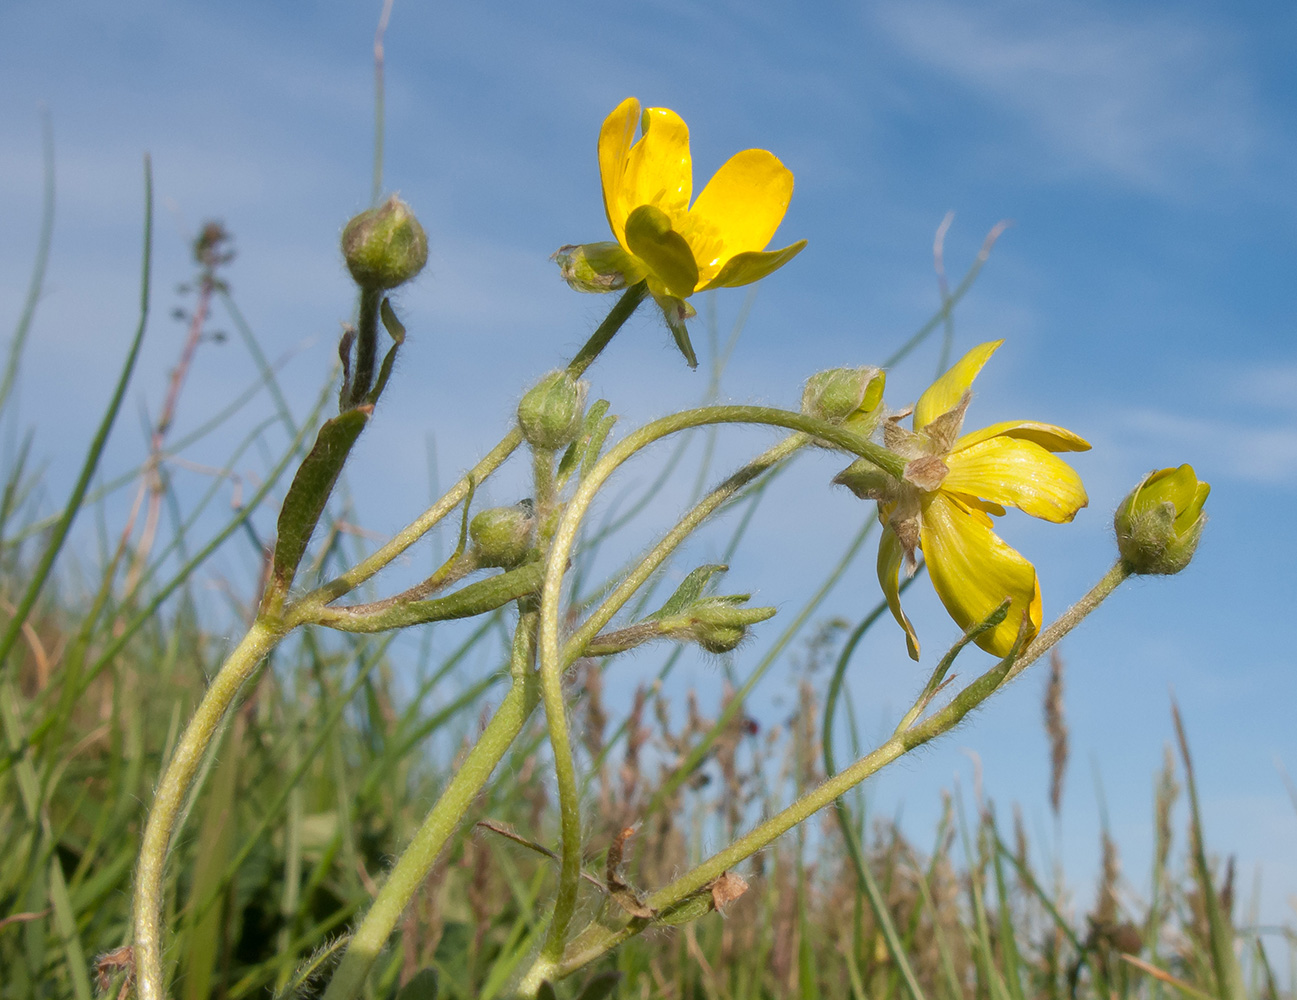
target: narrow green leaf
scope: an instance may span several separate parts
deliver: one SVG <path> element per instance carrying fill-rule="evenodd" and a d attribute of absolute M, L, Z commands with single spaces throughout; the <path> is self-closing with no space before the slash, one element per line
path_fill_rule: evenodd
<path fill-rule="evenodd" d="M 328 421 L 321 427 L 314 446 L 297 471 L 284 502 L 278 521 L 278 539 L 275 547 L 273 572 L 276 586 L 282 594 L 290 587 L 306 548 L 352 447 L 366 424 L 372 411 L 368 408 L 355 408 L 347 411 Z"/>
<path fill-rule="evenodd" d="M 646 620 L 657 620 L 677 614 L 700 598 L 707 585 L 713 576 L 726 571 L 728 567 L 722 564 L 706 564 L 691 571 L 661 608 L 646 617 Z"/>

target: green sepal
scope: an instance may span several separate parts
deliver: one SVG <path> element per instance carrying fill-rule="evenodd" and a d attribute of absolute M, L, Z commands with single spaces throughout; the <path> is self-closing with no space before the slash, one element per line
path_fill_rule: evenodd
<path fill-rule="evenodd" d="M 670 217 L 655 205 L 641 205 L 632 211 L 626 220 L 625 235 L 627 246 L 633 254 L 645 262 L 652 274 L 664 285 L 671 295 L 684 299 L 694 292 L 699 278 L 698 266 L 688 243 L 682 235 L 673 229 Z"/>
<path fill-rule="evenodd" d="M 669 296 L 654 296 L 661 310 L 677 347 L 680 351 L 691 369 L 696 369 L 698 363 L 696 354 L 692 346 L 685 321 L 695 315 L 693 308 L 682 299 Z"/>
<path fill-rule="evenodd" d="M 604 417 L 610 405 L 607 400 L 598 399 L 587 409 L 579 436 L 566 450 L 560 461 L 557 474 L 560 481 L 565 481 L 579 466 L 581 478 L 585 476 L 598 458 L 607 435 L 616 421 L 616 416 Z"/>
<path fill-rule="evenodd" d="M 277 538 L 273 560 L 273 588 L 283 594 L 290 587 L 304 553 L 350 451 L 372 413 L 372 407 L 367 406 L 348 410 L 328 421 L 321 427 L 314 445 L 295 475 L 284 501 L 277 524 Z"/>

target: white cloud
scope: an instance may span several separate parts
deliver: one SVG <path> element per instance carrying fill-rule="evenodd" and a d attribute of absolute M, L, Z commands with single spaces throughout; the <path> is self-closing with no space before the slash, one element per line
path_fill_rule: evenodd
<path fill-rule="evenodd" d="M 1198 167 L 1227 168 L 1245 163 L 1256 141 L 1249 85 L 1229 59 L 1231 38 L 1219 28 L 1191 24 L 1178 12 L 1115 15 L 1073 3 L 966 5 L 940 0 L 885 3 L 877 22 L 910 57 L 946 74 L 1022 120 L 1054 151 L 1059 169 L 1090 168 L 1142 188 L 1174 190 L 1184 171 Z"/>

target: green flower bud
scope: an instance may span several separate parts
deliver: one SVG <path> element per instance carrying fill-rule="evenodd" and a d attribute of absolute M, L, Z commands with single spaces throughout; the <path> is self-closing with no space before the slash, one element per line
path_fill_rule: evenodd
<path fill-rule="evenodd" d="M 414 278 L 425 266 L 428 250 L 426 233 L 407 205 L 394 195 L 379 207 L 361 213 L 350 220 L 342 232 L 341 247 L 351 276 L 361 288 L 380 292 L 394 288 Z"/>
<path fill-rule="evenodd" d="M 478 513 L 469 524 L 469 533 L 479 565 L 485 567 L 514 568 L 524 563 L 531 554 L 534 546 L 535 526 L 534 509 L 531 501 L 526 500 L 514 506 L 491 508 Z"/>
<path fill-rule="evenodd" d="M 886 373 L 869 365 L 857 368 L 836 368 L 817 373 L 807 380 L 803 394 L 801 408 L 803 414 L 848 427 L 864 435 L 869 435 L 881 415 L 881 405 Z"/>
<path fill-rule="evenodd" d="M 704 598 L 693 603 L 678 615 L 659 621 L 659 629 L 674 638 L 694 641 L 706 651 L 717 654 L 732 651 L 744 640 L 751 625 L 767 620 L 777 612 L 773 607 L 750 608 L 740 606 L 751 597 L 745 594 Z"/>
<path fill-rule="evenodd" d="M 576 439 L 581 430 L 588 383 L 576 379 L 566 371 L 556 371 L 546 376 L 534 387 L 525 394 L 518 407 L 518 422 L 524 437 L 534 448 L 555 451 L 566 446 Z"/>
<path fill-rule="evenodd" d="M 1184 569 L 1193 558 L 1206 520 L 1203 509 L 1211 487 L 1198 479 L 1192 467 L 1186 464 L 1176 468 L 1168 468 L 1150 473 L 1122 502 L 1113 518 L 1118 547 L 1126 567 L 1134 574 L 1174 574 Z"/>
<path fill-rule="evenodd" d="M 599 242 L 585 245 L 567 245 L 560 248 L 550 257 L 559 265 L 561 277 L 575 290 L 587 293 L 599 293 L 620 290 L 646 276 L 643 267 L 616 242 Z"/>
<path fill-rule="evenodd" d="M 895 477 L 873 462 L 864 458 L 859 458 L 834 478 L 833 483 L 845 486 L 861 499 L 889 501 L 894 500 L 898 490 L 898 482 Z"/>

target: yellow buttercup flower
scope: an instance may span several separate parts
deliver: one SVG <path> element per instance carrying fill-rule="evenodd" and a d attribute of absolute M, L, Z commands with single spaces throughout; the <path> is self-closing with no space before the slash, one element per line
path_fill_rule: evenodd
<path fill-rule="evenodd" d="M 692 166 L 687 125 L 675 112 L 664 108 L 642 109 L 635 98 L 627 98 L 605 119 L 599 136 L 598 152 L 605 210 L 617 244 L 591 244 L 580 263 L 601 256 L 587 251 L 599 248 L 603 259 L 618 258 L 618 269 L 627 283 L 645 279 L 691 365 L 696 364 L 683 322 L 694 313 L 686 301 L 695 291 L 748 284 L 765 277 L 793 258 L 807 243 L 803 240 L 777 251 L 765 251 L 787 210 L 794 184 L 793 174 L 770 151 L 751 149 L 735 154 L 720 168 L 696 199 L 692 198 Z M 633 142 L 637 123 L 642 135 Z"/>
<path fill-rule="evenodd" d="M 1090 444 L 1064 428 L 1031 421 L 1008 421 L 961 435 L 973 380 L 1002 340 L 975 347 L 924 392 L 913 408 L 913 431 L 900 427 L 901 413 L 885 424 L 884 444 L 907 461 L 902 481 L 893 480 L 865 462 L 855 463 L 838 478 L 859 495 L 878 500 L 884 529 L 876 567 L 892 614 L 905 630 L 910 656 L 918 659 L 919 643 L 899 601 L 899 573 L 903 563 L 913 569 L 915 548 L 922 550 L 933 586 L 950 615 L 964 630 L 984 620 L 1008 597 L 1012 601 L 1004 621 L 980 635 L 977 645 L 999 657 L 1009 653 L 1023 628 L 1028 642 L 1040 630 L 1041 596 L 1034 566 L 993 532 L 991 515 L 1003 515 L 1010 506 L 1055 523 L 1069 522 L 1088 499 L 1078 473 L 1052 453 L 1089 450 Z"/>

